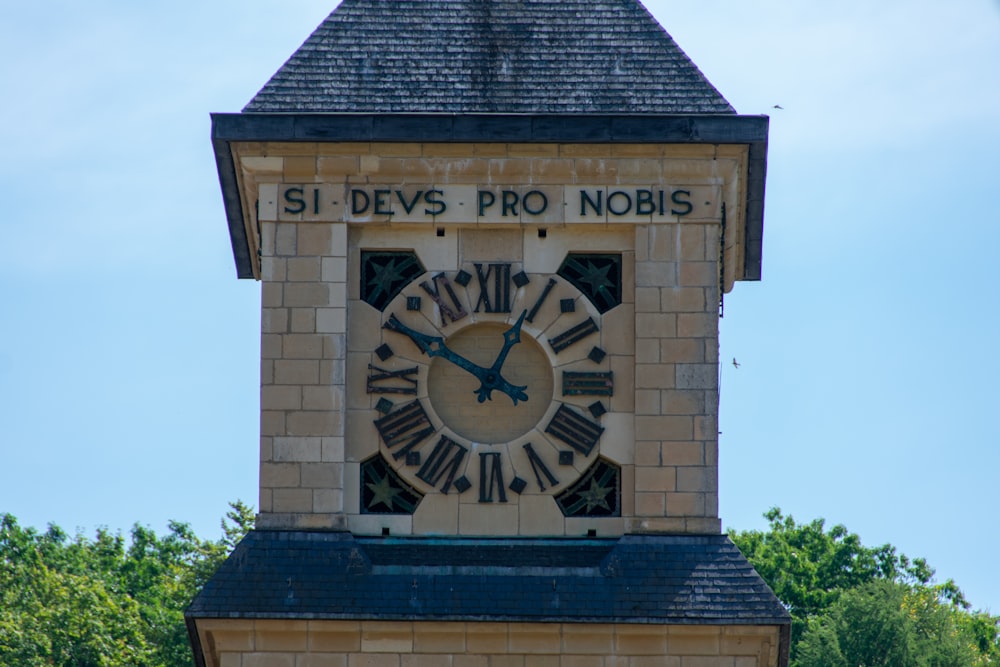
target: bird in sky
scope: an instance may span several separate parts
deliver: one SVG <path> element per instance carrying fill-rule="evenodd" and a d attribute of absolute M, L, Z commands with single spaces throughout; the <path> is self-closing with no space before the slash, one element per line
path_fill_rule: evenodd
<path fill-rule="evenodd" d="M 780 105 L 777 104 L 772 107 L 775 109 L 783 110 L 784 108 Z"/>
<path fill-rule="evenodd" d="M 740 366 L 741 365 L 734 357 L 732 361 L 733 366 L 738 369 Z"/>

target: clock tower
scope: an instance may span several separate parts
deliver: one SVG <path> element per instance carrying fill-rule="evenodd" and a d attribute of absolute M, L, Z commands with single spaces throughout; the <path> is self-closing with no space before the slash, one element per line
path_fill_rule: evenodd
<path fill-rule="evenodd" d="M 239 114 L 213 114 L 213 140 L 238 276 L 262 282 L 260 492 L 257 525 L 186 611 L 198 665 L 455 665 L 627 665 L 774 666 L 786 664 L 790 617 L 722 530 L 718 512 L 718 321 L 723 296 L 740 280 L 759 280 L 768 118 L 737 115 L 638 1 L 470 0 L 399 2 L 344 0 Z"/>

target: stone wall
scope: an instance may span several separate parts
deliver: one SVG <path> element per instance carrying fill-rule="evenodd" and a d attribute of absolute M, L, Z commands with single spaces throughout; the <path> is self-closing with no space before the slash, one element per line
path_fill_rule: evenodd
<path fill-rule="evenodd" d="M 525 623 L 246 620 L 200 620 L 199 631 L 207 667 L 654 667 L 775 667 L 778 663 L 779 628 L 775 626 L 721 626 Z"/>
<path fill-rule="evenodd" d="M 262 302 L 260 527 L 350 529 L 361 533 L 440 534 L 442 523 L 387 516 L 377 520 L 359 516 L 358 463 L 373 450 L 370 410 L 378 397 L 363 395 L 364 377 L 349 361 L 352 351 L 369 350 L 371 316 L 359 299 L 357 255 L 359 245 L 411 248 L 421 237 L 428 267 L 444 268 L 462 257 L 465 239 L 512 233 L 528 267 L 541 229 L 554 248 L 614 247 L 624 255 L 626 299 L 613 314 L 617 340 L 630 336 L 631 351 L 617 360 L 615 419 L 626 420 L 630 442 L 614 446 L 612 456 L 622 471 L 621 517 L 596 521 L 558 521 L 531 528 L 527 533 L 561 535 L 643 532 L 718 533 L 717 445 L 718 307 L 720 296 L 742 272 L 742 218 L 746 165 L 746 146 L 660 145 L 342 143 L 242 144 L 234 147 L 245 211 L 259 211 L 247 224 L 252 248 L 259 248 Z M 604 195 L 667 187 L 667 215 L 647 214 L 633 206 L 630 213 L 581 216 L 567 193 L 581 186 L 603 189 Z M 500 199 L 504 190 L 545 193 L 550 206 L 539 217 L 494 206 L 484 211 L 475 193 L 490 190 Z M 441 215 L 407 216 L 400 205 L 431 185 L 467 200 L 464 212 L 454 205 Z M 399 192 L 393 215 L 377 213 L 373 204 L 363 213 L 351 212 L 350 189 L 380 187 Z M 453 534 L 511 534 L 509 522 L 494 530 L 468 529 L 456 520 Z M 680 188 L 691 206 L 674 207 L 684 215 L 670 215 L 669 195 Z M 616 200 L 619 211 L 624 210 L 624 194 Z M 358 400 L 370 402 L 352 414 Z M 435 209 L 423 200 L 421 210 Z"/>

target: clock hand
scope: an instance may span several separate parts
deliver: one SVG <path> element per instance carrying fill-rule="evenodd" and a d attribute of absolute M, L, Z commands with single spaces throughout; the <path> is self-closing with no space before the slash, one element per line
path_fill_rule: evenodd
<path fill-rule="evenodd" d="M 493 378 L 494 374 L 504 386 L 497 387 L 509 395 L 515 405 L 521 400 L 528 400 L 527 394 L 523 391 L 527 386 L 513 386 L 499 374 L 512 346 L 520 342 L 520 332 L 522 324 L 527 314 L 527 310 L 524 310 L 515 325 L 503 333 L 504 345 L 487 374 L 487 379 Z M 481 393 L 485 387 L 488 398 L 490 389 L 486 385 L 486 380 L 481 380 L 483 384 L 480 389 Z M 480 392 L 480 403 L 484 400 Z"/>
<path fill-rule="evenodd" d="M 446 346 L 443 337 L 428 335 L 413 329 L 401 322 L 395 315 L 391 314 L 389 319 L 382 327 L 403 334 L 410 338 L 426 355 L 433 357 L 441 357 L 472 374 L 479 379 L 482 374 L 488 371 L 463 357 Z"/>
<path fill-rule="evenodd" d="M 431 336 L 413 329 L 404 324 L 392 313 L 383 328 L 403 334 L 410 338 L 424 353 L 430 356 L 446 356 L 439 350 L 443 349 L 451 352 L 444 344 L 443 338 L 439 336 Z M 473 363 L 458 357 L 469 364 Z"/>
<path fill-rule="evenodd" d="M 492 366 L 491 370 L 499 372 L 511 348 L 514 345 L 520 342 L 520 333 L 522 324 L 527 314 L 527 310 L 524 310 L 516 323 L 511 328 L 504 332 L 503 336 L 505 341 L 503 346 Z"/>
<path fill-rule="evenodd" d="M 500 373 L 503 358 L 498 358 L 499 364 L 495 363 L 493 368 L 484 368 L 463 357 L 446 346 L 443 337 L 428 335 L 413 329 L 401 322 L 393 312 L 383 328 L 406 335 L 427 355 L 433 357 L 439 356 L 468 372 L 480 381 L 481 385 L 475 392 L 480 403 L 488 399 L 492 400 L 492 391 L 496 389 L 508 395 L 516 405 L 519 400 L 527 400 L 526 387 L 514 385 L 505 379 Z M 506 351 L 501 351 L 502 357 L 506 357 Z"/>

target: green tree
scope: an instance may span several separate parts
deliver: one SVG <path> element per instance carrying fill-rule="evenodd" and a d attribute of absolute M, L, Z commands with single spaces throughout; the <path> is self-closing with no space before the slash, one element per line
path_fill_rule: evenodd
<path fill-rule="evenodd" d="M 1000 616 L 992 616 L 985 612 L 978 611 L 961 615 L 957 619 L 958 624 L 964 628 L 980 655 L 985 656 L 989 659 L 983 664 L 1000 665 Z"/>
<path fill-rule="evenodd" d="M 980 652 L 972 635 L 960 621 L 965 612 L 939 599 L 935 592 L 925 587 L 916 587 L 888 580 L 876 580 L 847 591 L 827 611 L 811 619 L 799 645 L 796 663 L 797 667 L 894 667 L 903 665 L 917 667 L 960 667 L 991 664 L 990 657 Z"/>
<path fill-rule="evenodd" d="M 0 514 L 0 664 L 90 666 L 118 665 L 187 666 L 192 662 L 182 611 L 243 536 L 253 527 L 253 510 L 237 500 L 222 521 L 223 537 L 216 541 L 200 540 L 185 523 L 170 522 L 167 536 L 160 538 L 151 529 L 136 524 L 130 532 L 130 542 L 101 528 L 91 541 L 78 534 L 72 540 L 59 528 L 51 525 L 45 533 L 20 526 L 12 515 Z"/>
<path fill-rule="evenodd" d="M 69 543 L 61 530 L 53 527 L 43 534 L 20 527 L 11 515 L 0 515 L 0 664 L 19 665 L 114 665 L 147 663 L 152 652 L 144 636 L 138 602 L 120 594 L 114 582 L 101 568 L 108 558 L 122 557 L 121 543 L 100 532 L 93 544 L 79 537 Z"/>
<path fill-rule="evenodd" d="M 999 618 L 979 612 L 972 613 L 959 587 L 950 579 L 940 584 L 933 583 L 934 571 L 923 559 L 910 559 L 888 544 L 865 548 L 859 537 L 838 524 L 827 530 L 822 518 L 803 525 L 774 507 L 764 515 L 771 525 L 767 531 L 729 531 L 733 539 L 792 615 L 791 663 L 801 667 L 816 665 L 853 667 L 883 665 L 1000 665 Z"/>
<path fill-rule="evenodd" d="M 873 548 L 864 547 L 856 534 L 849 533 L 843 525 L 836 525 L 826 531 L 824 519 L 817 519 L 807 524 L 797 524 L 792 516 L 784 516 L 779 508 L 773 508 L 764 515 L 770 523 L 769 531 L 730 531 L 731 538 L 789 610 L 793 619 L 792 635 L 794 644 L 804 631 L 807 619 L 832 605 L 844 591 L 874 580 L 894 580 L 899 577 L 925 582 L 933 575 L 923 560 L 912 561 L 896 554 L 895 548 L 888 544 Z"/>

